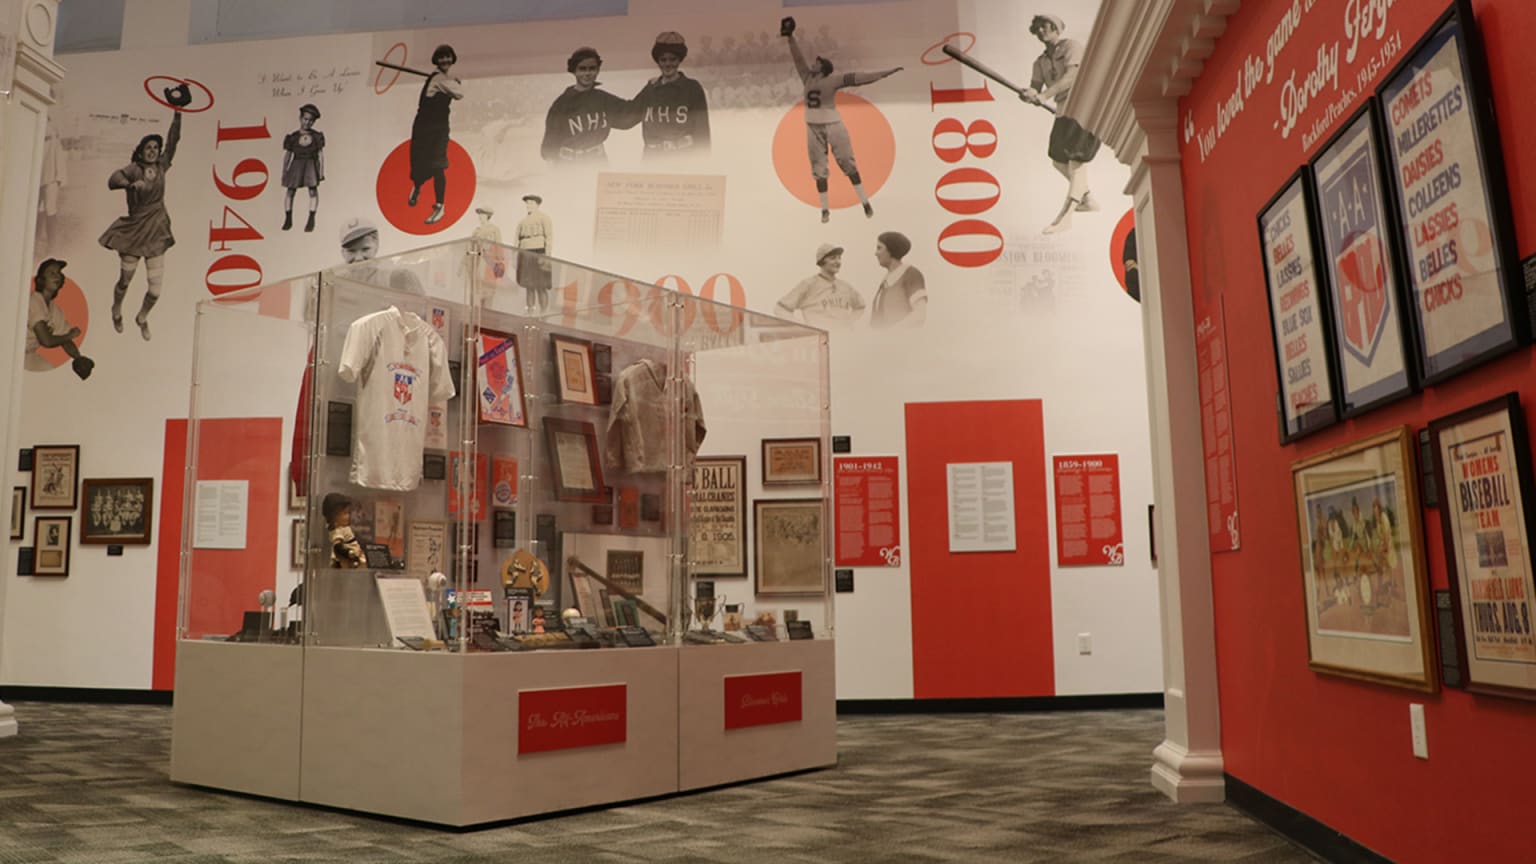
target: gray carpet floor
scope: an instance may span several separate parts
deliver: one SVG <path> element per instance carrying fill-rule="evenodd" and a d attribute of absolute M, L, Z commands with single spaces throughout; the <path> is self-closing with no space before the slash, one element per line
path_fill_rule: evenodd
<path fill-rule="evenodd" d="M 849 716 L 839 722 L 840 764 L 834 768 L 649 802 L 465 831 L 446 830 L 361 815 L 176 785 L 168 781 L 170 709 L 164 707 L 13 702 L 23 734 L 0 740 L 0 864 L 93 864 L 239 862 L 513 862 L 675 862 L 679 864 L 841 862 L 1309 862 L 1312 856 L 1227 805 L 1176 806 L 1149 786 L 1150 751 L 1162 739 L 1162 713 L 1150 710 L 1009 714 Z"/>

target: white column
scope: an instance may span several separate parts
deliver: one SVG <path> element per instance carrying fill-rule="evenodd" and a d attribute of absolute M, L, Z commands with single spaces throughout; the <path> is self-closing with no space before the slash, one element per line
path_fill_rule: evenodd
<path fill-rule="evenodd" d="M 0 454 L 0 489 L 7 493 L 15 485 L 24 485 L 27 477 L 16 470 L 16 454 L 23 445 L 19 437 L 22 361 L 28 294 L 31 289 L 32 253 L 46 115 L 54 87 L 63 78 L 63 70 L 52 58 L 59 0 L 0 0 L 4 16 L 18 22 L 14 85 L 10 99 L 0 103 L 0 323 L 0 392 L 0 405 L 5 406 L 4 449 Z M 5 610 L 5 588 L 13 578 L 18 543 L 10 542 L 0 575 L 0 610 Z M 0 701 L 0 738 L 18 733 L 13 709 Z M 0 614 L 0 632 L 4 627 L 4 617 Z"/>
<path fill-rule="evenodd" d="M 1132 165 L 1133 174 L 1128 188 L 1134 199 L 1152 439 L 1165 692 L 1165 739 L 1154 751 L 1152 785 L 1178 803 L 1224 800 L 1224 768 L 1221 754 L 1210 561 L 1195 330 L 1174 100 L 1165 99 L 1135 106 L 1137 122 L 1145 136 Z"/>

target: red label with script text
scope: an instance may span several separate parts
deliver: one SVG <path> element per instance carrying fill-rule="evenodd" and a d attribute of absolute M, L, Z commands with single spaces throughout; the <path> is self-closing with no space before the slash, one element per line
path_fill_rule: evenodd
<path fill-rule="evenodd" d="M 618 685 L 520 691 L 518 698 L 518 754 L 588 747 L 625 742 L 627 737 L 627 685 Z"/>
<path fill-rule="evenodd" d="M 732 676 L 724 677 L 724 726 L 726 730 L 783 723 L 799 722 L 802 718 L 802 672 L 795 672 Z"/>

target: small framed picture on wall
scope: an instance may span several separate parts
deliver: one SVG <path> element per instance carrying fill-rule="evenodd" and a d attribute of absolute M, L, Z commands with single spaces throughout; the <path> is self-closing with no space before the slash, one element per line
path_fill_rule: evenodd
<path fill-rule="evenodd" d="M 554 335 L 551 339 L 558 385 L 560 402 L 592 405 L 598 404 L 595 382 L 593 347 L 591 342 L 573 337 Z"/>
<path fill-rule="evenodd" d="M 820 437 L 765 439 L 761 442 L 762 453 L 762 482 L 764 486 L 814 485 L 820 482 L 822 477 L 822 450 Z"/>
<path fill-rule="evenodd" d="M 34 510 L 74 510 L 77 506 L 79 481 L 78 470 L 80 451 L 79 445 L 40 445 L 33 448 L 34 459 L 32 472 L 31 505 Z"/>
<path fill-rule="evenodd" d="M 33 575 L 65 577 L 69 575 L 71 540 L 72 516 L 39 516 L 34 519 L 34 566 Z"/>
<path fill-rule="evenodd" d="M 13 487 L 13 495 L 10 513 L 10 523 L 9 540 L 23 540 L 26 515 L 26 502 L 27 488 L 22 486 Z"/>

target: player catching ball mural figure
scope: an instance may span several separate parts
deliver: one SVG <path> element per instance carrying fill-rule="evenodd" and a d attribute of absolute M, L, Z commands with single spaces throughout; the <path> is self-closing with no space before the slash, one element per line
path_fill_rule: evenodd
<path fill-rule="evenodd" d="M 444 44 L 435 48 L 431 59 L 435 70 L 428 74 L 418 98 L 417 112 L 413 122 L 410 146 L 410 172 L 412 187 L 408 200 L 408 205 L 415 208 L 422 187 L 428 180 L 432 181 L 436 198 L 435 205 L 424 223 L 433 225 L 442 219 L 447 191 L 448 146 L 450 137 L 449 114 L 452 102 L 465 96 L 461 79 L 450 75 L 449 71 L 457 61 L 456 53 L 450 45 Z"/>
<path fill-rule="evenodd" d="M 165 102 L 174 112 L 166 137 L 156 134 L 145 135 L 133 151 L 130 164 L 113 172 L 108 181 L 110 190 L 125 190 L 128 213 L 114 221 L 99 238 L 100 245 L 119 253 L 120 275 L 114 287 L 111 314 L 114 330 L 123 332 L 122 304 L 141 258 L 146 264 L 147 288 L 135 320 L 145 341 L 151 338 L 147 317 L 160 297 L 164 268 L 164 254 L 175 242 L 168 213 L 164 203 L 166 174 L 171 166 L 180 138 L 183 108 L 192 102 L 190 88 L 184 83 L 164 90 Z"/>
<path fill-rule="evenodd" d="M 867 218 L 873 216 L 873 209 L 865 191 L 858 170 L 849 133 L 836 108 L 836 91 L 842 88 L 870 84 L 902 70 L 900 66 L 874 72 L 846 72 L 834 75 L 834 64 L 825 57 L 817 56 L 812 64 L 807 64 L 795 37 L 796 22 L 792 16 L 781 19 L 780 35 L 787 38 L 795 68 L 805 87 L 804 97 L 808 152 L 813 176 L 820 200 L 822 223 L 828 222 L 830 217 L 828 199 L 828 151 L 852 184 Z"/>

